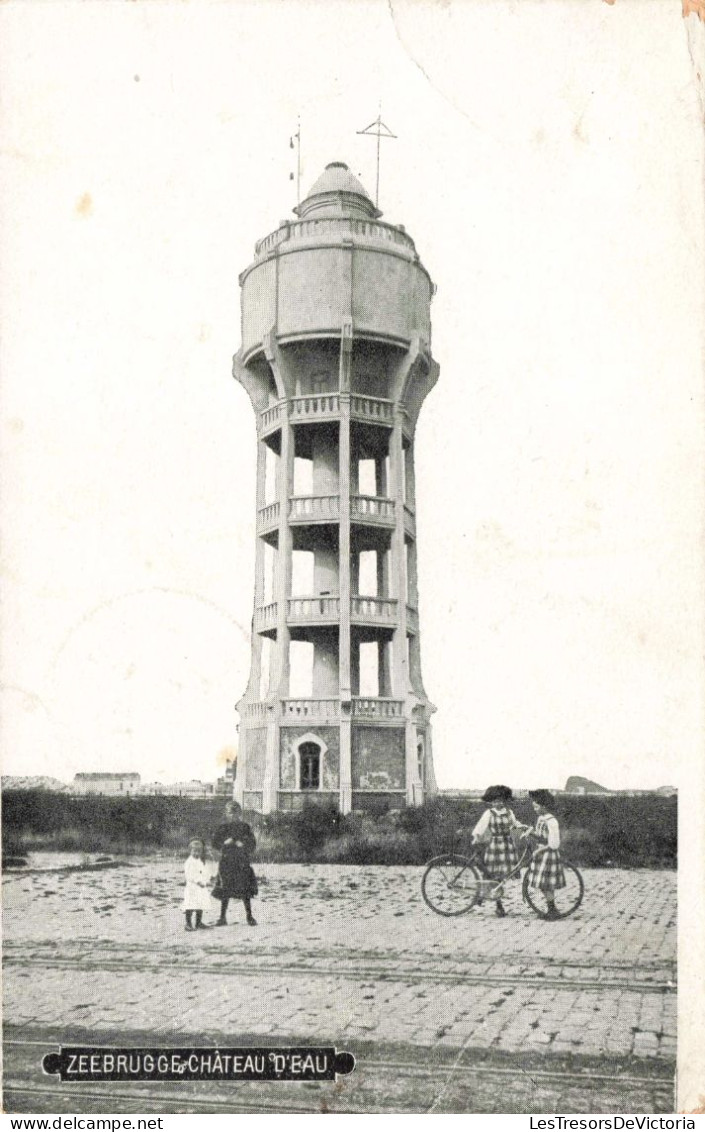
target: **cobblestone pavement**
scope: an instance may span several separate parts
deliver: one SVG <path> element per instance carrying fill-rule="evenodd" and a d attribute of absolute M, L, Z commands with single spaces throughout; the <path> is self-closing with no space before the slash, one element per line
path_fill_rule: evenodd
<path fill-rule="evenodd" d="M 255 902 L 256 928 L 246 926 L 241 903 L 231 903 L 229 927 L 185 934 L 180 906 L 182 862 L 155 859 L 96 872 L 62 870 L 9 875 L 4 879 L 5 1021 L 14 1027 L 58 1033 L 86 1028 L 93 1034 L 146 1031 L 159 1041 L 176 1034 L 197 1034 L 237 1045 L 238 1035 L 338 1043 L 396 1043 L 433 1050 L 479 1049 L 492 1052 L 639 1059 L 640 1063 L 667 1066 L 675 1059 L 675 873 L 658 871 L 585 870 L 586 895 L 574 917 L 554 924 L 537 919 L 515 894 L 508 901 L 511 915 L 500 921 L 485 907 L 456 919 L 439 918 L 424 905 L 420 892 L 421 868 L 258 865 L 261 898 Z"/>

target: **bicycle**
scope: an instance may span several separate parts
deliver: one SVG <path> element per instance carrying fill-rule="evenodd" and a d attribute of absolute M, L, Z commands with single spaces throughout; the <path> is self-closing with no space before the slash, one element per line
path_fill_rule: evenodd
<path fill-rule="evenodd" d="M 463 915 L 487 899 L 495 900 L 501 897 L 503 886 L 531 862 L 533 846 L 526 840 L 517 863 L 503 878 L 488 878 L 478 849 L 468 856 L 453 852 L 433 858 L 427 863 L 421 884 L 423 898 L 428 907 L 437 914 L 447 917 Z M 584 881 L 578 869 L 561 857 L 566 886 L 552 892 L 555 903 L 556 918 L 566 918 L 574 913 L 581 904 L 584 893 Z M 522 884 L 522 898 L 540 918 L 548 918 L 548 908 L 545 892 L 529 885 L 530 872 L 528 866 Z"/>

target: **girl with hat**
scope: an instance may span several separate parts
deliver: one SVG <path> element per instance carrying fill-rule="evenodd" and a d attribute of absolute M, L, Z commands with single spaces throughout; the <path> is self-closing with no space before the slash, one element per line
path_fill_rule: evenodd
<path fill-rule="evenodd" d="M 251 859 L 255 851 L 256 843 L 251 827 L 243 821 L 241 807 L 235 801 L 226 803 L 225 820 L 217 828 L 212 838 L 212 847 L 220 853 L 220 861 L 213 896 L 221 902 L 220 917 L 215 926 L 225 926 L 227 908 L 231 898 L 242 900 L 248 925 L 255 926 L 257 922 L 252 913 L 251 898 L 258 894 L 257 879 L 251 865 Z"/>
<path fill-rule="evenodd" d="M 539 844 L 532 856 L 528 874 L 528 882 L 530 886 L 540 889 L 545 895 L 547 906 L 546 919 L 560 919 L 555 903 L 554 890 L 565 887 L 566 883 L 560 855 L 560 830 L 558 821 L 553 815 L 554 799 L 548 790 L 540 789 L 528 792 L 534 811 L 538 815 L 535 829 L 531 835 Z"/>
<path fill-rule="evenodd" d="M 486 803 L 487 808 L 473 830 L 472 835 L 473 844 L 487 839 L 484 855 L 484 864 L 487 875 L 494 880 L 500 880 L 506 877 L 518 863 L 517 852 L 511 835 L 512 830 L 524 828 L 506 804 L 513 797 L 511 789 L 503 785 L 496 785 L 488 788 L 481 799 Z M 502 902 L 503 890 L 500 886 L 496 891 L 495 915 L 502 917 L 507 914 Z"/>
<path fill-rule="evenodd" d="M 210 886 L 211 880 L 211 870 L 207 862 L 205 844 L 202 839 L 196 838 L 189 842 L 189 855 L 184 866 L 185 879 L 186 881 L 183 906 L 185 913 L 185 930 L 189 931 L 204 928 L 202 921 L 203 912 L 209 910 L 211 906 Z M 192 922 L 195 915 L 195 924 Z"/>

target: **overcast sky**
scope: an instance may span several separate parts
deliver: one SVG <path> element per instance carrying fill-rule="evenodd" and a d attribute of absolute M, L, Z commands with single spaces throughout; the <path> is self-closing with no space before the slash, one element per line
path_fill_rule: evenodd
<path fill-rule="evenodd" d="M 380 201 L 386 221 L 405 224 L 439 290 L 433 302 L 433 349 L 442 373 L 421 414 L 416 446 L 422 660 L 426 687 L 434 704 L 435 769 L 441 786 L 561 785 L 578 773 L 615 787 L 680 784 L 702 745 L 703 284 L 702 114 L 680 5 L 663 0 L 622 3 L 386 3 L 17 3 L 2 4 L 2 177 L 3 679 L 3 772 L 71 778 L 77 770 L 135 770 L 146 780 L 213 779 L 237 742 L 235 705 L 247 682 L 253 589 L 255 421 L 247 396 L 229 374 L 239 339 L 239 273 L 251 260 L 255 241 L 276 227 L 296 203 L 290 137 L 301 114 L 303 191 L 329 161 L 343 160 L 374 193 L 374 142 L 355 134 L 381 113 L 398 139 L 383 143 Z"/>

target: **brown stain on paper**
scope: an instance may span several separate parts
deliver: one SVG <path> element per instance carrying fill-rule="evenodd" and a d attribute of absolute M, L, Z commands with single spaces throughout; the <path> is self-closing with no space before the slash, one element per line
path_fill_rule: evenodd
<path fill-rule="evenodd" d="M 216 765 L 224 767 L 227 763 L 231 762 L 235 763 L 237 760 L 237 749 L 232 746 L 224 746 L 218 753 L 216 757 Z"/>
<path fill-rule="evenodd" d="M 687 18 L 691 14 L 695 14 L 701 21 L 705 22 L 705 0 L 682 0 L 682 12 L 683 18 Z M 604 2 L 614 6 L 616 0 L 604 0 Z"/>
<path fill-rule="evenodd" d="M 91 215 L 93 208 L 93 203 L 90 193 L 86 192 L 78 199 L 75 210 L 78 215 L 85 218 Z"/>

